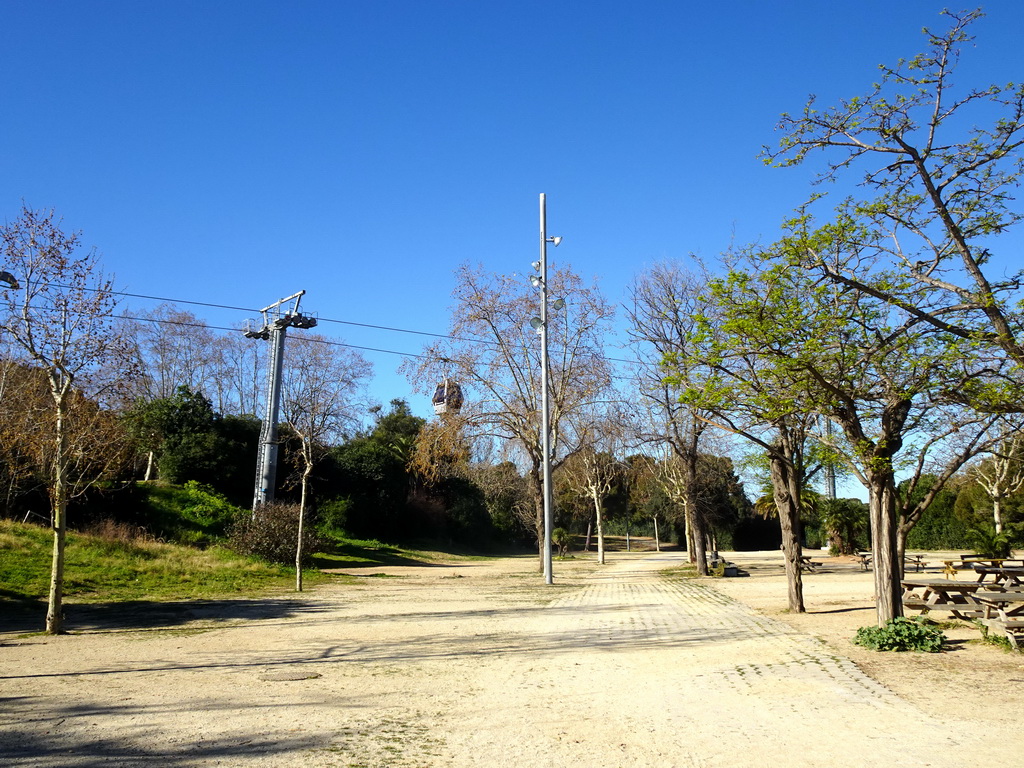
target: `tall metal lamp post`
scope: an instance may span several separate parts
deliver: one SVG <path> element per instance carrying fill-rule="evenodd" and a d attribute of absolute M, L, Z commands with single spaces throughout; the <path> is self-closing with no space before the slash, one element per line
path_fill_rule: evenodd
<path fill-rule="evenodd" d="M 532 264 L 538 274 L 531 276 L 531 282 L 535 288 L 539 288 L 541 294 L 540 317 L 534 317 L 530 324 L 541 336 L 541 386 L 543 501 L 544 526 L 543 539 L 543 566 L 545 583 L 553 584 L 551 542 L 553 517 L 552 506 L 550 405 L 549 391 L 548 324 L 547 247 L 549 242 L 557 247 L 562 237 L 548 237 L 546 230 L 546 195 L 541 192 L 539 201 L 540 223 L 540 259 Z M 560 299 L 556 303 L 564 307 L 564 302 Z"/>

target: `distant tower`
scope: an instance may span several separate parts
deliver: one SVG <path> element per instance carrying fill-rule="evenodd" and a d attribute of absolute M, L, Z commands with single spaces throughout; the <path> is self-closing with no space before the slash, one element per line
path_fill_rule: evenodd
<path fill-rule="evenodd" d="M 303 315 L 299 312 L 299 301 L 306 291 L 302 290 L 260 310 L 263 318 L 263 326 L 258 330 L 246 329 L 245 337 L 271 341 L 271 353 L 269 361 L 267 398 L 258 451 L 253 509 L 253 513 L 262 505 L 274 500 L 278 451 L 278 423 L 286 330 L 290 327 L 307 329 L 317 326 L 317 318 Z M 282 311 L 281 306 L 294 299 L 294 304 L 290 310 Z"/>

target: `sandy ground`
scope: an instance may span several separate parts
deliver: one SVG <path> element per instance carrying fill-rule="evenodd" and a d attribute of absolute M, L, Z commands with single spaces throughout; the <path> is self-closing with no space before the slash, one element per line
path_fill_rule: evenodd
<path fill-rule="evenodd" d="M 587 557 L 555 562 L 556 584 L 543 585 L 530 558 L 358 570 L 359 585 L 332 584 L 297 596 L 166 605 L 129 613 L 114 607 L 69 610 L 70 635 L 53 638 L 0 631 L 0 766 L 709 766 L 960 766 L 1019 758 L 1024 741 L 1019 725 L 1024 697 L 1024 656 L 980 643 L 976 628 L 949 630 L 954 649 L 941 654 L 878 654 L 849 643 L 856 627 L 873 623 L 870 576 L 853 563 L 827 559 L 825 571 L 805 577 L 807 614 L 787 615 L 781 561 L 777 552 L 728 555 L 752 574 L 744 579 L 669 580 L 658 572 L 684 562 L 684 553 L 613 553 L 603 569 Z"/>

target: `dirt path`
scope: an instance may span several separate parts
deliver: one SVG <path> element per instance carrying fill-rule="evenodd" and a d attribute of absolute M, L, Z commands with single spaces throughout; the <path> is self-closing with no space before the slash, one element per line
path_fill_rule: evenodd
<path fill-rule="evenodd" d="M 885 688 L 827 645 L 724 595 L 711 582 L 666 580 L 657 571 L 681 563 L 681 554 L 618 555 L 600 571 L 589 561 L 556 564 L 556 585 L 541 585 L 528 558 L 445 567 L 392 569 L 400 578 L 366 578 L 359 587 L 330 586 L 301 597 L 276 599 L 267 614 L 256 601 L 205 604 L 157 629 L 88 627 L 78 634 L 57 638 L 0 636 L 0 764 L 24 766 L 589 766 L 759 766 L 767 764 L 813 766 L 956 766 L 1004 759 L 1009 745 L 1021 746 L 1015 726 L 926 712 Z"/>

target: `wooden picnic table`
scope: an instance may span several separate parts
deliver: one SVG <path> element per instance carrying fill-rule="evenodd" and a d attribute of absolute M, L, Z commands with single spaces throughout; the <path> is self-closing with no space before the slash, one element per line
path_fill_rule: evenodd
<path fill-rule="evenodd" d="M 863 570 L 867 571 L 871 565 L 872 559 L 872 552 L 867 551 L 865 552 L 858 552 L 857 556 L 863 569 Z"/>
<path fill-rule="evenodd" d="M 924 554 L 904 554 L 904 561 L 905 565 L 914 565 L 916 571 L 920 572 L 927 563 L 923 561 Z"/>
<path fill-rule="evenodd" d="M 902 601 L 905 608 L 919 609 L 922 613 L 933 610 L 947 610 L 956 618 L 967 620 L 975 619 L 981 614 L 981 610 L 971 597 L 976 592 L 983 589 L 983 585 L 977 582 L 955 582 L 945 579 L 928 579 L 906 578 L 901 581 L 903 589 Z"/>
<path fill-rule="evenodd" d="M 958 570 L 977 567 L 1004 568 L 1008 567 L 1013 568 L 1024 567 L 1024 559 L 1012 558 L 988 558 L 978 555 L 961 555 L 959 560 L 942 560 L 944 567 L 943 572 L 946 578 L 954 579 L 958 578 Z"/>
<path fill-rule="evenodd" d="M 1024 590 L 995 592 L 979 590 L 971 593 L 970 598 L 980 609 L 982 622 L 989 628 L 1002 630 L 1013 647 L 1020 650 L 1021 636 L 1024 632 Z"/>
<path fill-rule="evenodd" d="M 976 564 L 972 568 L 978 576 L 977 583 L 985 583 L 987 578 L 992 577 L 988 585 L 1012 589 L 1019 588 L 1024 588 L 1024 567 L 998 567 Z"/>
<path fill-rule="evenodd" d="M 1024 567 L 1024 559 L 1018 558 L 994 558 L 978 555 L 961 555 L 961 563 L 962 567 L 967 568 L 972 567 L 977 564 L 986 565 L 993 567 Z"/>

